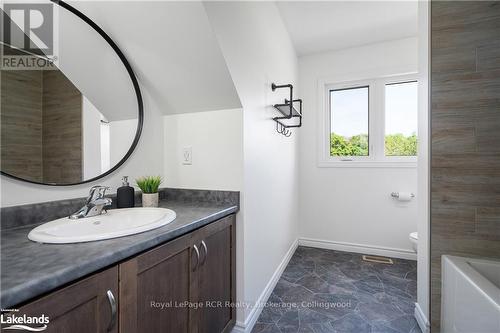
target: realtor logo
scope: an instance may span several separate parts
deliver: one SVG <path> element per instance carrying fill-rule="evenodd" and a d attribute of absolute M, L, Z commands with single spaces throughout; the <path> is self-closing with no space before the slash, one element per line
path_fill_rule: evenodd
<path fill-rule="evenodd" d="M 22 2 L 18 1 L 13 3 L 3 3 L 0 12 L 0 35 L 2 52 L 1 53 L 1 69 L 49 69 L 53 67 L 56 59 L 55 30 L 55 23 L 54 4 L 46 1 L 42 2 Z"/>
<path fill-rule="evenodd" d="M 2 12 L 3 34 L 2 38 L 4 46 L 4 55 L 18 55 L 23 51 L 28 54 L 46 55 L 47 56 L 53 55 L 53 42 L 54 30 L 53 17 L 53 4 L 49 3 L 8 3 L 3 5 Z"/>

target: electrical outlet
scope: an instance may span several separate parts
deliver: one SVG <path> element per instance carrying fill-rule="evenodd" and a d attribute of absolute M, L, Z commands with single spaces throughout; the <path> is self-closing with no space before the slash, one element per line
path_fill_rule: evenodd
<path fill-rule="evenodd" d="M 184 147 L 182 151 L 182 164 L 187 165 L 191 165 L 192 163 L 192 147 Z"/>

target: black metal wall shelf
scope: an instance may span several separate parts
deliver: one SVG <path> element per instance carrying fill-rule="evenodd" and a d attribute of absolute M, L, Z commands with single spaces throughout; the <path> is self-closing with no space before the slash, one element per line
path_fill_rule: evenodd
<path fill-rule="evenodd" d="M 284 116 L 288 116 L 290 113 L 290 104 L 287 98 L 285 101 L 285 104 L 275 104 L 274 107 Z M 299 111 L 292 105 L 292 117 L 302 116 L 301 112 Z M 298 100 L 294 100 L 294 102 L 301 102 L 301 100 L 297 99 Z"/>
<path fill-rule="evenodd" d="M 293 99 L 293 85 L 289 84 L 281 85 L 277 85 L 273 83 L 271 87 L 274 92 L 276 89 L 287 88 L 290 90 L 290 99 L 285 99 L 284 104 L 275 104 L 274 108 L 280 112 L 283 116 L 271 118 L 276 122 L 276 131 L 281 134 L 287 137 L 291 136 L 292 132 L 289 128 L 298 128 L 302 126 L 302 99 Z M 298 102 L 298 110 L 294 107 Z M 293 122 L 289 121 L 295 118 Z M 298 117 L 298 124 L 296 120 Z"/>

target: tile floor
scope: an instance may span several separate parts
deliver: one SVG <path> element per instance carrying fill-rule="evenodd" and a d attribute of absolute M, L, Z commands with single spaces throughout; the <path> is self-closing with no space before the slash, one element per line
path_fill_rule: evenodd
<path fill-rule="evenodd" d="M 329 332 L 362 333 L 366 332 L 377 333 L 418 333 L 420 330 L 413 316 L 416 297 L 416 261 L 394 259 L 394 265 L 364 262 L 361 254 L 303 247 L 298 247 L 272 293 L 251 333 L 324 333 Z"/>

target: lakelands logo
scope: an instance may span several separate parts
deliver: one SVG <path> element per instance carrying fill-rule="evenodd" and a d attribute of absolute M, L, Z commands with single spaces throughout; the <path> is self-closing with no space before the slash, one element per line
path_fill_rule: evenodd
<path fill-rule="evenodd" d="M 3 312 L 0 316 L 0 323 L 2 326 L 2 330 L 22 330 L 34 332 L 40 332 L 46 330 L 48 326 L 49 322 L 49 317 L 43 314 L 39 316 L 29 316 L 25 314 L 21 315 L 17 315 L 14 313 L 4 314 Z M 16 312 L 19 310 L 10 310 Z"/>
<path fill-rule="evenodd" d="M 0 13 L 1 17 L 1 27 L 0 31 L 1 45 L 1 61 L 0 65 L 2 69 L 56 69 L 54 63 L 57 60 L 56 53 L 55 15 L 54 4 L 46 1 L 33 0 L 29 2 L 19 1 L 12 3 L 3 0 Z"/>

